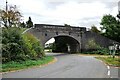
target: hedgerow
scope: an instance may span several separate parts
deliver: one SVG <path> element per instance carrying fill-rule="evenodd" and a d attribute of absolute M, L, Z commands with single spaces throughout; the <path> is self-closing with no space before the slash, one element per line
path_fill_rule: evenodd
<path fill-rule="evenodd" d="M 20 28 L 14 27 L 10 27 L 12 28 L 2 28 L 2 35 L 1 33 L 2 39 L 2 44 L 1 42 L 2 48 L 2 61 L 3 63 L 13 61 L 19 61 L 23 60 L 21 61 L 28 59 L 35 59 L 42 58 L 44 56 L 44 52 L 42 46 L 40 45 L 40 41 L 35 37 L 31 34 L 29 33 L 22 34 L 22 32 Z"/>

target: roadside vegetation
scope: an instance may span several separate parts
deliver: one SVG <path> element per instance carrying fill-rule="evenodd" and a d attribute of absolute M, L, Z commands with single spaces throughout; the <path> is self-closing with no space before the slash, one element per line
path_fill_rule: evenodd
<path fill-rule="evenodd" d="M 100 25 L 101 25 L 103 26 L 99 28 L 102 30 L 98 30 L 96 26 L 93 25 L 91 28 L 91 31 L 96 33 L 99 34 L 100 34 L 110 39 L 117 41 L 117 43 L 120 47 L 120 30 L 119 32 L 120 28 L 120 12 L 119 10 L 118 14 L 115 15 L 118 17 L 115 17 L 109 14 L 104 15 L 102 19 L 101 20 Z M 106 63 L 113 66 L 119 66 L 120 68 L 120 61 L 119 57 L 120 53 L 120 49 L 118 49 L 120 48 L 116 49 L 116 52 L 113 57 L 113 55 L 110 55 L 110 50 L 107 48 L 101 47 L 98 45 L 96 45 L 94 41 L 90 41 L 90 43 L 89 41 L 87 47 L 97 48 L 99 50 L 95 50 L 84 52 L 85 54 L 89 54 L 90 56 L 90 54 L 94 55 L 94 54 L 98 56 L 95 58 L 102 60 Z M 116 44 L 110 44 L 113 46 Z"/>
<path fill-rule="evenodd" d="M 23 69 L 29 68 L 37 66 L 39 67 L 40 66 L 46 64 L 50 62 L 55 58 L 51 56 L 47 56 L 47 57 L 40 58 L 36 60 L 30 60 L 30 59 L 23 61 L 15 62 L 17 61 L 11 61 L 4 64 L 2 64 L 2 70 L 0 72 L 5 72 L 18 70 Z"/>
<path fill-rule="evenodd" d="M 31 34 L 27 33 L 23 34 L 20 33 L 22 33 L 21 28 L 11 27 L 13 28 L 2 28 L 2 44 L 1 42 L 2 48 L 2 70 L 1 68 L 0 72 L 4 72 L 9 71 L 22 69 L 30 67 L 39 65 L 46 64 L 54 59 L 55 58 L 48 56 L 50 57 L 45 56 L 44 51 L 41 45 L 40 46 L 40 41 L 35 38 L 37 37 L 35 37 Z"/>
<path fill-rule="evenodd" d="M 23 31 L 24 31 L 29 28 L 33 27 L 33 23 L 31 17 L 29 17 L 28 21 L 25 22 L 27 23 L 21 22 L 21 18 L 23 17 L 19 11 L 16 6 L 8 6 L 8 10 L 0 9 L 0 20 L 1 18 L 0 24 L 1 22 L 0 28 L 1 33 L 0 31 L 1 38 L 0 36 L 1 43 L 0 43 L 2 54 L 0 54 L 3 57 L 0 57 L 2 64 L 0 66 L 3 69 L 0 69 L 0 72 L 4 72 L 9 71 L 22 69 L 27 68 L 34 66 L 45 64 L 46 64 L 54 59 L 55 58 L 48 56 L 50 57 L 45 56 L 44 50 L 42 46 L 41 47 L 41 43 L 36 37 L 29 33 L 24 33 L 23 35 Z"/>
<path fill-rule="evenodd" d="M 105 53 L 101 55 L 102 54 L 98 54 L 92 53 L 93 54 L 89 53 L 85 54 L 87 53 L 80 53 L 81 56 L 92 56 L 96 58 L 97 59 L 101 60 L 108 65 L 115 67 L 120 67 L 120 57 L 117 55 L 115 55 L 114 59 L 113 56 L 106 53 Z"/>
<path fill-rule="evenodd" d="M 101 60 L 107 64 L 114 67 L 120 67 L 120 59 L 117 55 L 115 58 L 108 56 L 107 57 L 105 56 L 99 57 L 101 56 L 97 57 L 96 58 Z"/>
<path fill-rule="evenodd" d="M 107 64 L 111 66 L 118 67 L 120 67 L 120 60 L 119 56 L 120 52 L 119 50 L 116 50 L 116 52 L 114 56 L 112 54 L 114 53 L 110 54 L 110 50 L 107 48 L 102 47 L 93 40 L 95 39 L 91 39 L 87 42 L 89 43 L 85 46 L 90 50 L 84 52 L 83 51 L 81 55 L 88 56 L 93 56 L 98 59 L 101 60 Z"/>
<path fill-rule="evenodd" d="M 111 51 L 107 48 L 102 47 L 94 41 L 94 39 L 89 40 L 87 46 L 86 44 L 86 48 L 87 48 L 90 50 L 83 52 L 83 55 L 91 55 L 96 57 L 96 58 L 101 60 L 107 64 L 113 66 L 120 67 L 120 57 L 119 59 L 120 51 L 120 47 L 119 49 L 120 43 L 120 30 L 119 32 L 120 28 L 120 11 L 119 13 L 115 15 L 118 17 L 115 17 L 109 14 L 104 15 L 102 19 L 101 20 L 100 25 L 101 25 L 103 26 L 99 28 L 102 30 L 98 30 L 96 26 L 92 25 L 94 26 L 92 26 L 90 31 L 94 32 L 98 34 L 100 34 L 108 38 L 116 41 L 117 42 L 112 44 L 109 46 L 113 46 L 115 48 L 111 50 Z M 117 45 L 117 46 L 114 45 L 118 44 Z M 111 52 L 112 50 L 112 54 Z"/>
<path fill-rule="evenodd" d="M 12 27 L 10 28 L 2 28 L 2 62 L 3 64 L 11 61 L 18 61 L 18 62 L 22 60 L 23 61 L 25 61 L 27 59 L 33 59 L 42 58 L 44 55 L 45 57 L 44 52 L 44 51 L 41 45 L 40 46 L 40 41 L 37 40 L 33 35 L 28 33 L 22 34 L 21 28 Z"/>

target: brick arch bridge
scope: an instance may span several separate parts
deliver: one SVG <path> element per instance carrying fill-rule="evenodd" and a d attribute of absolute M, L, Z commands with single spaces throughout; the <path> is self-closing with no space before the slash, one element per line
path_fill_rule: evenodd
<path fill-rule="evenodd" d="M 47 41 L 52 38 L 55 38 L 55 42 L 56 44 L 59 43 L 63 43 L 60 41 L 64 41 L 64 43 L 66 43 L 68 47 L 69 45 L 70 51 L 71 52 L 80 52 L 81 47 L 80 43 L 81 45 L 81 32 L 85 32 L 86 28 L 82 27 L 67 27 L 59 25 L 53 25 L 39 24 L 35 24 L 34 28 L 30 29 L 31 30 L 27 31 L 31 33 L 39 39 L 40 39 L 41 42 L 43 46 L 44 46 Z M 63 48 L 64 50 L 63 46 L 62 48 L 57 48 L 59 49 L 58 51 L 59 53 L 59 50 Z M 65 44 L 62 45 L 66 46 Z"/>
<path fill-rule="evenodd" d="M 72 26 L 68 27 L 60 25 L 56 25 L 42 24 L 35 24 L 33 28 L 29 29 L 27 32 L 32 34 L 38 38 L 41 42 L 43 46 L 44 46 L 47 41 L 52 38 L 55 38 L 55 42 L 56 44 L 58 43 L 62 43 L 63 40 L 67 45 L 67 47 L 69 46 L 70 52 L 79 52 L 87 50 L 89 48 L 86 48 L 86 46 L 88 42 L 90 39 L 94 39 L 96 43 L 103 47 L 107 47 L 113 43 L 113 41 L 107 38 L 95 33 L 88 31 L 87 32 L 85 27 L 76 27 Z M 62 45 L 64 46 L 57 49 L 64 49 L 64 48 L 62 47 L 66 46 L 66 45 Z M 68 49 L 65 49 L 66 50 L 68 51 Z"/>

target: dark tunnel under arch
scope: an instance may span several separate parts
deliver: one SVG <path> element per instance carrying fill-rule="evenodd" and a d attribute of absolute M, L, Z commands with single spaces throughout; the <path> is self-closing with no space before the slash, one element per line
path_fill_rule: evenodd
<path fill-rule="evenodd" d="M 55 39 L 54 46 L 55 46 L 53 50 L 51 51 L 56 52 L 60 52 L 71 53 L 75 53 L 80 51 L 80 43 L 74 38 L 69 36 L 63 35 L 58 35 L 60 36 L 55 36 L 54 39 Z"/>

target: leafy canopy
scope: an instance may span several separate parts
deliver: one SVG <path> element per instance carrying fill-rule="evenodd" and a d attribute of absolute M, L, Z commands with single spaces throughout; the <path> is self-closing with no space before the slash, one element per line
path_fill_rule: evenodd
<path fill-rule="evenodd" d="M 103 32 L 104 30 L 103 35 L 109 38 L 117 41 L 120 42 L 120 21 L 118 20 L 113 16 L 109 14 L 110 15 L 104 15 L 102 19 L 101 18 L 101 23 L 100 24 L 104 27 L 101 27 L 101 29 Z"/>
<path fill-rule="evenodd" d="M 1 8 L 0 13 L 1 24 L 5 27 L 10 27 L 14 26 L 18 27 L 19 23 L 20 25 L 21 18 L 22 16 L 20 12 L 17 8 L 15 4 L 14 6 L 8 6 L 8 7 L 7 11 L 3 9 L 3 11 Z"/>

